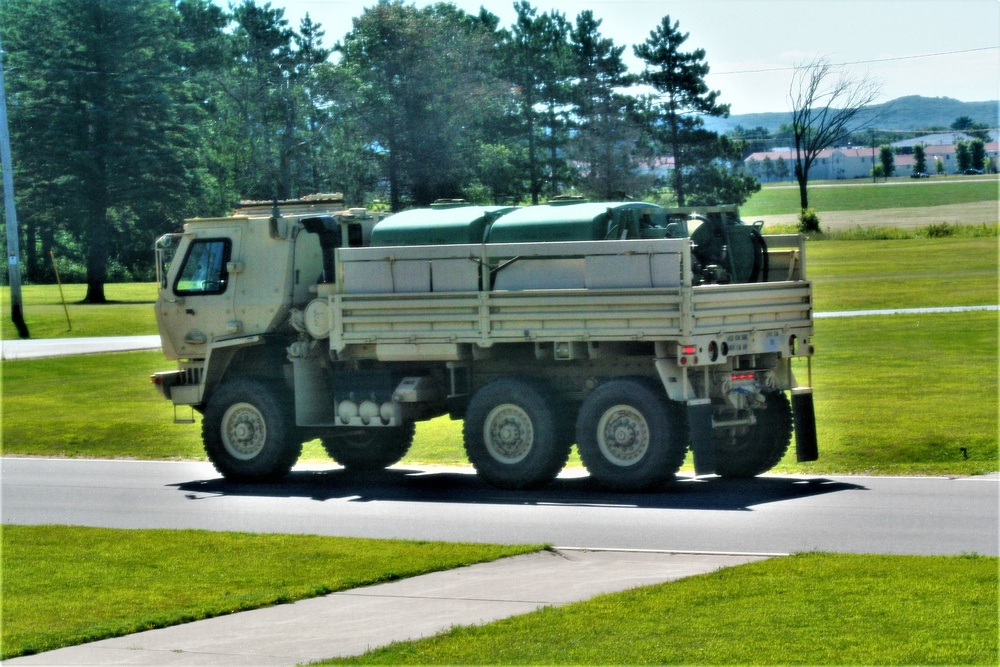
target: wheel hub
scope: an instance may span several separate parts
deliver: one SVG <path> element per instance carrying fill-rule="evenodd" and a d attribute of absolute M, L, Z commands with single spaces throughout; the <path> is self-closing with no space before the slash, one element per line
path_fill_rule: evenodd
<path fill-rule="evenodd" d="M 263 417 L 256 407 L 248 403 L 236 403 L 226 411 L 222 421 L 222 438 L 223 444 L 229 454 L 240 460 L 249 460 L 259 455 L 264 448 L 267 438 L 267 430 Z"/>
<path fill-rule="evenodd" d="M 487 449 L 494 458 L 507 464 L 516 463 L 524 459 L 528 454 L 531 448 L 533 440 L 533 431 L 530 418 L 520 407 L 513 405 L 501 405 L 494 409 L 487 417 L 484 428 L 484 438 Z"/>
<path fill-rule="evenodd" d="M 630 406 L 619 405 L 607 410 L 602 417 L 598 426 L 598 444 L 601 451 L 610 462 L 619 466 L 633 465 L 645 455 L 649 447 L 649 430 L 643 415 Z"/>

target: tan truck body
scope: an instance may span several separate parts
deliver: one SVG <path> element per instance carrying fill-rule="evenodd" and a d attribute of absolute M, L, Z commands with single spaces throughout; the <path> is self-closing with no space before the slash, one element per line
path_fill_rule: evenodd
<path fill-rule="evenodd" d="M 182 232 L 159 241 L 160 294 L 155 308 L 166 357 L 180 361 L 178 370 L 154 374 L 154 382 L 173 403 L 205 412 L 206 450 L 223 473 L 238 480 L 280 477 L 294 461 L 302 441 L 319 437 L 335 459 L 349 467 L 380 467 L 406 451 L 415 421 L 447 414 L 466 419 L 466 448 L 479 473 L 498 486 L 521 488 L 543 484 L 557 473 L 575 440 L 592 475 L 608 487 L 626 489 L 651 487 L 671 478 L 690 444 L 700 471 L 748 477 L 772 466 L 788 446 L 794 409 L 800 460 L 816 458 L 810 387 L 798 385 L 791 364 L 797 356 L 808 375 L 813 331 L 811 285 L 806 279 L 804 238 L 798 235 L 766 236 L 767 282 L 698 285 L 692 278 L 692 241 L 687 238 L 365 247 L 374 220 L 359 211 L 325 213 L 341 227 L 334 255 L 335 275 L 328 276 L 312 209 L 189 221 Z M 263 437 L 245 434 L 271 419 L 284 440 L 276 464 L 243 465 L 269 446 Z M 204 291 L 199 282 L 185 282 L 198 253 L 215 256 L 222 282 Z M 247 398 L 253 391 L 231 386 L 238 381 L 268 388 L 277 417 Z M 218 396 L 259 413 L 243 419 L 232 405 L 212 405 Z M 641 463 L 656 448 L 671 450 L 650 464 Z M 536 449 L 547 456 L 529 466 Z"/>

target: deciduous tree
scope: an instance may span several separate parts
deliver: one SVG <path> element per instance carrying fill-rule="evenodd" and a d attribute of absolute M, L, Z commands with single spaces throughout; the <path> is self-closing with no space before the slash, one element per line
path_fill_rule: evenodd
<path fill-rule="evenodd" d="M 956 158 L 957 169 L 960 174 L 966 170 L 972 168 L 972 155 L 969 141 L 959 140 L 956 144 L 955 154 Z"/>
<path fill-rule="evenodd" d="M 969 142 L 970 160 L 970 168 L 977 169 L 984 169 L 986 162 L 986 152 L 984 140 L 976 138 Z"/>
<path fill-rule="evenodd" d="M 800 205 L 803 210 L 808 208 L 808 186 L 809 172 L 821 152 L 847 137 L 850 133 L 872 125 L 878 117 L 863 113 L 881 96 L 881 84 L 868 75 L 856 77 L 845 70 L 833 66 L 823 57 L 795 69 L 789 91 L 792 114 L 792 128 L 795 150 L 794 172 L 799 187 Z"/>
<path fill-rule="evenodd" d="M 342 55 L 341 64 L 359 87 L 357 101 L 359 113 L 372 143 L 384 154 L 392 211 L 401 209 L 405 194 L 417 205 L 425 205 L 440 197 L 461 197 L 464 184 L 468 183 L 477 148 L 476 133 L 494 118 L 494 107 L 504 94 L 493 76 L 490 50 L 493 38 L 490 15 L 470 16 L 451 5 L 439 4 L 420 9 L 397 1 L 381 0 L 354 20 L 353 29 L 337 47 Z"/>
<path fill-rule="evenodd" d="M 895 173 L 894 151 L 892 145 L 882 145 L 879 150 L 879 162 L 882 168 L 882 176 L 887 179 Z"/>

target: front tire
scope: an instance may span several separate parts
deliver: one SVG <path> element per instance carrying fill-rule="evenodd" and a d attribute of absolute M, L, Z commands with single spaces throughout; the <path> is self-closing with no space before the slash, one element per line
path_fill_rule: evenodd
<path fill-rule="evenodd" d="M 620 378 L 603 384 L 586 397 L 581 407 L 577 422 L 577 445 L 585 467 L 600 485 L 616 491 L 638 491 L 650 489 L 671 480 L 682 464 L 686 453 L 686 424 L 682 410 L 667 399 L 662 389 L 652 381 L 641 378 Z"/>
<path fill-rule="evenodd" d="M 339 464 L 351 471 L 371 471 L 383 469 L 396 463 L 403 458 L 411 446 L 416 429 L 412 422 L 400 427 L 372 427 L 342 435 L 322 438 L 322 444 L 327 453 Z"/>
<path fill-rule="evenodd" d="M 562 424 L 561 413 L 549 392 L 535 382 L 514 378 L 503 378 L 490 383 L 478 390 L 471 400 L 466 411 L 463 431 L 466 452 L 470 461 L 483 479 L 495 486 L 508 489 L 538 488 L 555 478 L 568 460 L 571 444 L 561 431 Z"/>
<path fill-rule="evenodd" d="M 275 383 L 252 379 L 237 379 L 222 385 L 210 398 L 203 417 L 202 432 L 206 454 L 218 472 L 228 480 L 246 482 L 272 481 L 286 476 L 299 457 L 302 444 L 295 426 L 291 406 L 275 388 Z"/>
<path fill-rule="evenodd" d="M 788 399 L 783 392 L 766 393 L 766 407 L 756 412 L 756 424 L 747 428 L 723 431 L 718 434 L 715 441 L 716 465 L 716 473 L 725 478 L 749 478 L 762 474 L 777 465 L 784 456 L 789 446 L 793 429 L 792 413 Z"/>

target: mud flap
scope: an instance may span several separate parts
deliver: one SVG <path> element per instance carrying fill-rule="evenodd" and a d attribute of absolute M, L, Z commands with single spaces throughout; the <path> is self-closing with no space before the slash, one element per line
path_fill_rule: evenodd
<path fill-rule="evenodd" d="M 806 462 L 818 460 L 818 448 L 813 400 L 813 392 L 811 387 L 792 389 L 792 405 L 796 443 L 797 462 Z"/>
<path fill-rule="evenodd" d="M 705 475 L 714 473 L 716 469 L 714 436 L 712 418 L 713 408 L 709 399 L 696 399 L 687 402 L 687 416 L 690 440 L 694 461 L 696 475 Z"/>

